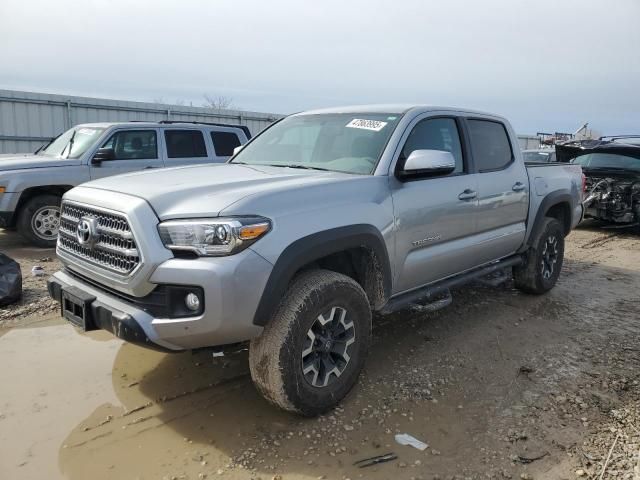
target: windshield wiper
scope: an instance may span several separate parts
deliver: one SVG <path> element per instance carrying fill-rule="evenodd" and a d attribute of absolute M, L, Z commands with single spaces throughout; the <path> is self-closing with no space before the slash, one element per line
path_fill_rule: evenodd
<path fill-rule="evenodd" d="M 71 137 L 68 146 L 69 144 L 69 150 L 66 158 L 69 158 L 70 154 L 71 154 L 74 142 L 75 137 L 77 130 L 74 130 L 74 131 Z"/>
<path fill-rule="evenodd" d="M 40 154 L 38 153 L 43 150 L 47 147 L 52 143 L 52 140 L 47 143 L 45 143 L 38 148 L 34 153 L 34 155 Z"/>
<path fill-rule="evenodd" d="M 308 170 L 329 171 L 333 171 L 325 168 L 309 166 L 301 164 L 268 164 L 268 166 L 280 167 L 287 168 L 304 169 Z"/>
<path fill-rule="evenodd" d="M 62 133 L 52 138 L 47 142 L 40 146 L 34 153 L 34 155 L 39 153 L 48 147 L 56 140 L 62 135 Z"/>

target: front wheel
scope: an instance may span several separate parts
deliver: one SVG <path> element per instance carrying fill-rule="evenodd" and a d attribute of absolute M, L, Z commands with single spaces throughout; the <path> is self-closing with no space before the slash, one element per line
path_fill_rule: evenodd
<path fill-rule="evenodd" d="M 31 243 L 39 247 L 47 248 L 51 248 L 55 247 L 57 239 L 60 220 L 60 206 L 61 198 L 55 195 L 40 195 L 28 200 L 21 209 L 17 221 L 17 229 L 22 236 Z"/>
<path fill-rule="evenodd" d="M 536 294 L 545 293 L 555 286 L 563 264 L 564 252 L 564 227 L 557 219 L 546 217 L 539 233 L 534 238 L 525 263 L 513 269 L 514 283 L 517 288 L 527 293 Z"/>
<path fill-rule="evenodd" d="M 323 270 L 313 270 L 301 274 L 293 281 L 271 320 L 264 330 L 261 336 L 251 342 L 249 357 L 252 378 L 258 389 L 265 398 L 280 408 L 307 416 L 318 415 L 334 407 L 345 397 L 355 384 L 362 368 L 370 345 L 371 327 L 371 310 L 365 293 L 359 284 L 349 277 L 335 272 Z"/>

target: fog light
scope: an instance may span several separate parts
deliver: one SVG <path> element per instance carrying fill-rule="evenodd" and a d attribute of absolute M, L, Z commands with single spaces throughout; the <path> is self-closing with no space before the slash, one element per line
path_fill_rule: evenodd
<path fill-rule="evenodd" d="M 200 308 L 200 300 L 198 296 L 196 294 L 192 293 L 188 293 L 185 297 L 185 304 L 188 309 L 195 312 L 199 310 Z"/>

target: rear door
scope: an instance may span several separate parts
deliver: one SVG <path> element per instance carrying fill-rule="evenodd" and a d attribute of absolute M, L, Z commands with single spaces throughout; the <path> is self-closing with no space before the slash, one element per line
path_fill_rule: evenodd
<path fill-rule="evenodd" d="M 513 139 L 504 123 L 496 120 L 481 118 L 467 118 L 466 123 L 477 180 L 478 196 L 477 227 L 477 238 L 483 245 L 475 250 L 479 263 L 484 263 L 511 255 L 521 246 L 525 238 L 529 196 L 529 181 L 525 166 L 520 156 L 516 156 L 513 145 L 517 145 L 517 139 Z"/>
<path fill-rule="evenodd" d="M 176 128 L 174 129 L 165 129 L 163 133 L 166 154 L 165 161 L 165 166 L 177 166 L 206 163 L 212 162 L 210 156 L 214 156 L 210 142 L 205 139 L 204 132 L 200 129 Z M 209 153 L 207 149 L 207 143 L 209 143 Z"/>
<path fill-rule="evenodd" d="M 153 128 L 142 128 L 138 129 L 118 129 L 99 147 L 113 149 L 116 158 L 109 160 L 105 160 L 97 164 L 89 162 L 91 179 L 95 179 L 118 174 L 147 169 L 160 168 L 164 165 L 159 155 L 158 142 L 158 130 Z"/>
<path fill-rule="evenodd" d="M 394 294 L 410 290 L 468 269 L 474 266 L 475 258 L 466 252 L 466 248 L 476 229 L 477 191 L 477 179 L 472 170 L 459 119 L 453 116 L 441 116 L 437 117 L 421 115 L 410 125 L 407 136 L 401 140 L 402 149 L 390 175 L 396 228 L 396 250 L 395 254 L 396 276 L 393 290 Z M 453 173 L 441 176 L 401 181 L 395 175 L 411 152 L 419 149 L 431 149 L 451 152 L 456 161 L 456 168 Z"/>

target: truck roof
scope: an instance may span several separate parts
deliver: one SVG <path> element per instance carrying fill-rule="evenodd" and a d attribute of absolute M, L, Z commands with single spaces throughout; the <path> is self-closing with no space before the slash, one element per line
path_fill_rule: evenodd
<path fill-rule="evenodd" d="M 203 122 L 191 121 L 172 121 L 168 120 L 154 121 L 143 121 L 129 120 L 131 121 L 107 122 L 95 122 L 79 124 L 75 126 L 98 127 L 107 128 L 113 126 L 126 125 L 130 126 L 143 127 L 176 126 L 183 128 L 191 126 L 192 127 L 220 127 L 241 129 L 249 140 L 252 136 L 248 127 L 244 125 Z"/>
<path fill-rule="evenodd" d="M 420 112 L 437 111 L 444 111 L 459 112 L 502 118 L 498 115 L 486 112 L 464 108 L 414 104 L 373 104 L 371 105 L 356 105 L 318 109 L 300 112 L 300 114 L 319 114 L 342 113 L 380 113 L 403 114 L 412 111 Z"/>

